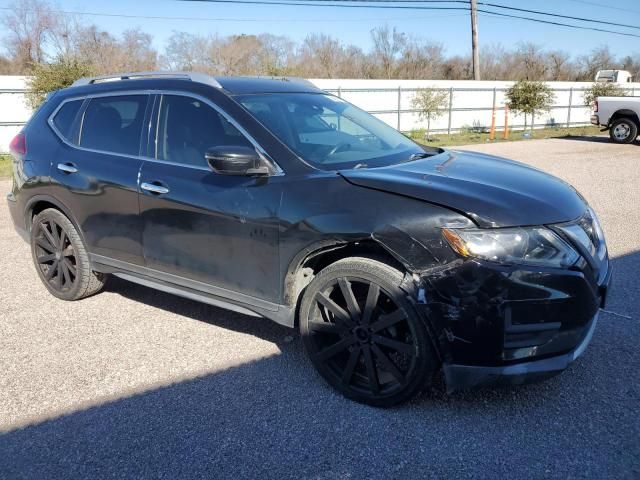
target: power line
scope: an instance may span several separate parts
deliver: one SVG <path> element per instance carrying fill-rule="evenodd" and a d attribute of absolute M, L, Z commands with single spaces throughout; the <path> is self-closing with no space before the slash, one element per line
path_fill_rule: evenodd
<path fill-rule="evenodd" d="M 639 29 L 640 31 L 640 26 L 636 25 L 632 25 L 589 18 L 572 16 L 557 13 L 513 7 L 505 5 L 483 2 L 479 1 L 477 5 L 482 5 L 495 8 L 522 12 L 553 17 L 606 25 L 617 26 L 626 28 Z M 445 3 L 470 4 L 469 0 L 296 0 L 301 2 L 330 3 L 383 3 L 394 4 L 401 3 L 406 4 Z M 206 2 L 211 0 L 183 0 L 186 1 L 197 1 Z"/>
<path fill-rule="evenodd" d="M 640 38 L 640 35 L 636 34 L 615 31 L 593 27 L 581 26 L 539 19 L 509 14 L 498 12 L 493 12 L 485 10 L 479 9 L 478 12 L 494 16 L 512 18 L 519 19 L 541 23 L 572 28 L 586 30 L 602 32 L 633 37 Z"/>
<path fill-rule="evenodd" d="M 608 25 L 637 29 L 640 30 L 640 26 L 624 24 L 580 17 L 559 14 L 521 8 L 483 2 L 478 2 L 479 5 L 496 8 L 509 10 L 535 14 L 580 21 Z"/>
<path fill-rule="evenodd" d="M 155 16 L 123 14 L 115 14 L 99 12 L 89 12 L 58 10 L 51 10 L 52 12 L 60 14 L 87 16 L 108 17 L 155 20 L 206 21 L 252 22 L 342 22 L 367 21 L 407 20 L 407 17 L 398 17 L 343 19 L 292 18 L 280 19 L 250 18 L 235 18 L 193 17 Z M 419 19 L 446 18 L 464 16 L 468 15 L 467 14 L 458 14 L 440 15 L 420 17 Z M 8 10 L 13 11 L 13 8 L 7 7 L 0 7 L 0 10 Z"/>
<path fill-rule="evenodd" d="M 235 4 L 271 5 L 301 6 L 312 7 L 357 8 L 382 9 L 397 9 L 420 10 L 460 10 L 469 11 L 468 7 L 457 7 L 449 6 L 445 7 L 435 6 L 390 5 L 362 5 L 333 3 L 335 2 L 346 1 L 344 0 L 328 0 L 325 2 L 322 0 L 312 0 L 313 4 L 304 0 L 288 1 L 240 0 L 177 0 L 187 2 L 210 3 Z M 345 0 L 348 1 L 368 1 L 366 0 Z"/>
<path fill-rule="evenodd" d="M 209 3 L 238 4 L 271 5 L 303 6 L 316 7 L 358 8 L 400 9 L 421 10 L 461 10 L 470 11 L 465 7 L 416 6 L 410 5 L 364 5 L 336 4 L 335 2 L 341 0 L 330 0 L 323 2 L 320 0 L 312 0 L 314 3 L 304 1 L 304 0 L 291 1 L 241 0 L 177 0 L 182 1 Z M 502 17 L 513 18 L 546 24 L 577 29 L 601 32 L 640 38 L 640 35 L 599 28 L 576 25 L 530 17 L 478 9 L 478 12 Z"/>
<path fill-rule="evenodd" d="M 439 3 L 456 3 L 469 5 L 469 0 L 453 0 L 449 1 L 443 0 L 298 0 L 292 1 L 280 0 L 179 0 L 178 1 L 205 3 L 242 4 L 299 6 L 320 7 L 357 8 L 399 9 L 418 10 L 462 10 L 469 11 L 469 7 L 453 6 L 432 6 L 398 5 L 398 3 Z M 489 7 L 506 9 L 575 20 L 619 26 L 626 28 L 640 29 L 639 25 L 635 26 L 591 19 L 567 16 L 553 13 L 530 10 L 483 2 L 478 2 L 479 5 L 484 5 Z M 513 15 L 513 18 L 518 18 L 561 26 L 589 29 L 588 27 L 583 27 L 557 22 L 546 21 L 529 17 L 520 17 Z M 624 35 L 628 34 L 610 30 L 598 29 L 594 28 L 591 30 Z M 352 3 L 374 3 L 373 5 L 351 4 Z M 484 12 L 499 15 L 499 12 L 490 12 L 485 10 Z M 392 3 L 392 5 L 382 5 L 378 3 Z"/>
<path fill-rule="evenodd" d="M 625 12 L 630 13 L 640 14 L 640 10 L 635 10 L 617 7 L 609 4 L 605 5 L 593 2 L 582 0 L 568 0 L 573 2 L 578 3 L 594 6 L 606 9 L 621 11 Z"/>
<path fill-rule="evenodd" d="M 414 6 L 410 5 L 345 5 L 324 3 L 320 0 L 311 0 L 318 3 L 309 3 L 302 0 L 290 1 L 240 0 L 177 0 L 184 1 L 211 3 L 267 5 L 279 5 L 348 8 L 406 9 L 411 10 L 444 10 L 469 11 L 468 7 Z M 157 16 L 103 13 L 99 12 L 90 12 L 55 10 L 56 13 L 75 15 L 126 18 L 137 18 L 155 20 L 217 21 L 244 22 L 259 22 L 272 21 L 267 19 L 191 17 Z M 604 29 L 569 24 L 558 22 L 479 9 L 479 13 L 497 17 L 512 18 L 564 27 L 601 32 L 640 38 L 640 35 Z M 468 3 L 468 0 L 392 0 L 398 2 L 407 3 L 408 1 L 424 3 Z M 272 20 L 277 22 L 290 21 L 300 22 L 305 21 L 332 22 L 344 21 L 341 19 L 308 19 L 282 19 Z M 459 16 L 464 16 L 457 14 L 435 17 L 431 16 L 424 19 Z M 379 19 L 355 19 L 365 21 L 393 20 L 389 18 Z M 14 10 L 9 7 L 0 7 L 0 10 Z M 366 0 L 348 0 L 352 1 L 368 1 Z M 386 0 L 373 0 L 382 2 Z M 327 0 L 333 2 L 339 0 Z M 397 18 L 398 21 L 405 18 Z M 346 21 L 355 21 L 351 19 Z"/>

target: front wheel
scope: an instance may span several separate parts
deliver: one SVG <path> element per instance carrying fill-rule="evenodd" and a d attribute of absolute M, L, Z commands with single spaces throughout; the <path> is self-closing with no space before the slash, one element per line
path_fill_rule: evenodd
<path fill-rule="evenodd" d="M 403 277 L 401 272 L 381 262 L 366 258 L 349 258 L 337 262 L 322 270 L 306 288 L 300 307 L 300 330 L 306 350 L 319 373 L 337 390 L 348 398 L 374 406 L 387 407 L 407 400 L 429 384 L 440 365 L 424 321 L 418 314 L 400 287 Z"/>
<path fill-rule="evenodd" d="M 624 144 L 632 143 L 638 135 L 638 126 L 633 120 L 626 118 L 621 118 L 616 120 L 612 123 L 609 131 L 611 140 L 615 143 Z"/>

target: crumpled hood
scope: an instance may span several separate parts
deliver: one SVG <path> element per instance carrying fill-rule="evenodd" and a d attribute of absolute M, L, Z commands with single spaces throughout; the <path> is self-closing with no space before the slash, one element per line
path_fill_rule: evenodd
<path fill-rule="evenodd" d="M 433 157 L 386 167 L 367 169 L 343 170 L 339 172 L 348 182 L 360 186 L 412 197 L 447 207 L 468 215 L 482 227 L 498 227 L 536 225 L 565 222 L 576 218 L 583 214 L 586 208 L 586 203 L 573 187 L 558 178 L 526 165 L 498 157 L 465 151 L 446 151 Z"/>

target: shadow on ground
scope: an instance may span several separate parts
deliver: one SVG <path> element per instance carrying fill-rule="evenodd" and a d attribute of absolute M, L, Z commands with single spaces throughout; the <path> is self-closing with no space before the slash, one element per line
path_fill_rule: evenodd
<path fill-rule="evenodd" d="M 592 136 L 588 135 L 582 136 L 568 135 L 563 137 L 560 137 L 560 139 L 565 140 L 571 140 L 588 142 L 603 143 L 612 143 L 608 135 L 606 136 L 600 135 L 602 136 Z M 640 140 L 636 140 L 631 144 L 640 145 Z"/>
<path fill-rule="evenodd" d="M 308 364 L 298 340 L 280 345 L 280 355 L 121 399 L 0 435 L 0 478 L 237 478 L 424 478 L 495 477 L 508 474 L 510 478 L 636 478 L 640 475 L 639 356 L 640 329 L 638 305 L 628 299 L 640 297 L 640 252 L 615 259 L 616 283 L 608 308 L 631 318 L 603 314 L 590 349 L 567 373 L 546 382 L 517 388 L 487 389 L 446 396 L 440 387 L 402 407 L 386 410 L 374 409 L 347 401 L 328 389 Z M 188 315 L 198 320 L 278 341 L 284 328 L 238 315 L 220 315 L 218 309 L 155 293 L 148 289 L 116 281 L 109 288 L 130 298 Z"/>

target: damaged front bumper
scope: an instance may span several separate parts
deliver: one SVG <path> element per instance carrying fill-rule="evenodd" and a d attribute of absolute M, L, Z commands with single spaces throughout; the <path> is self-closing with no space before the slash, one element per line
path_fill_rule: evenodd
<path fill-rule="evenodd" d="M 503 366 L 482 366 L 464 365 L 444 363 L 443 368 L 448 392 L 480 386 L 495 385 L 515 385 L 527 383 L 552 377 L 562 372 L 576 359 L 583 353 L 590 342 L 596 327 L 598 316 L 597 312 L 589 323 L 582 341 L 572 350 L 568 353 L 543 359 Z"/>
<path fill-rule="evenodd" d="M 416 301 L 436 338 L 449 391 L 483 385 L 520 384 L 554 376 L 562 371 L 583 352 L 591 340 L 597 321 L 599 309 L 604 306 L 613 270 L 606 257 L 596 272 L 584 261 L 571 269 L 535 268 L 501 265 L 475 260 L 460 261 L 436 272 L 423 272 L 419 277 Z"/>

